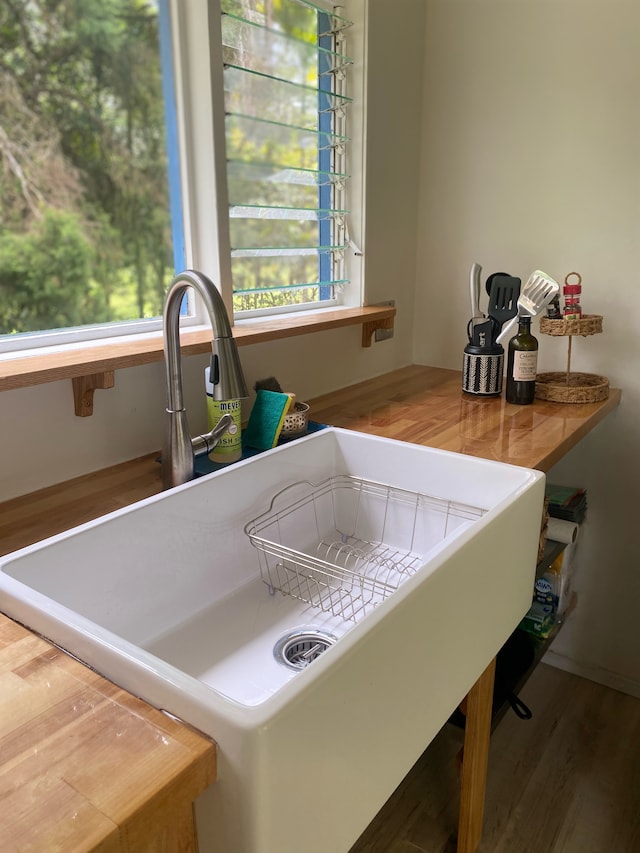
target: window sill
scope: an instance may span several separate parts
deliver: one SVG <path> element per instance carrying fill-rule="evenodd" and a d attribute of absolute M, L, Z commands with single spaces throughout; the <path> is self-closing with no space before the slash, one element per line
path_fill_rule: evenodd
<path fill-rule="evenodd" d="M 69 378 L 74 380 L 74 392 L 84 393 L 94 388 L 112 387 L 112 372 L 118 369 L 142 365 L 163 360 L 163 337 L 161 332 L 136 336 L 129 336 L 98 343 L 52 348 L 26 354 L 16 353 L 0 357 L 0 392 Z M 373 333 L 378 329 L 392 329 L 396 309 L 391 305 L 352 308 L 319 309 L 315 311 L 255 320 L 239 321 L 232 329 L 238 346 L 251 345 L 353 325 L 363 325 L 362 346 L 370 346 Z M 181 351 L 184 356 L 211 352 L 211 329 L 207 326 L 181 331 Z M 82 414 L 76 404 L 76 414 Z"/>

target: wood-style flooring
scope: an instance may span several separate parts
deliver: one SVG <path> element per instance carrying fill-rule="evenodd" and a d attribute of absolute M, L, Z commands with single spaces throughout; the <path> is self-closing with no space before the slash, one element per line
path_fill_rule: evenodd
<path fill-rule="evenodd" d="M 533 711 L 533 720 L 523 722 L 510 710 L 495 729 L 491 741 L 484 832 L 478 853 L 640 853 L 640 700 L 543 664 L 538 666 L 519 695 Z M 462 743 L 462 733 L 451 725 L 445 726 L 349 853 L 454 853 L 459 804 L 456 756 Z"/>

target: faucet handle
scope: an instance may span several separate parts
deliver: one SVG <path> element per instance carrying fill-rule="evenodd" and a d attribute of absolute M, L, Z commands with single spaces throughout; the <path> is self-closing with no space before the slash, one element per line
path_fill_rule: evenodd
<path fill-rule="evenodd" d="M 226 412 L 220 419 L 210 432 L 191 439 L 194 457 L 198 457 L 206 454 L 207 455 L 212 451 L 219 442 L 223 434 L 226 432 L 233 422 L 233 417 Z"/>

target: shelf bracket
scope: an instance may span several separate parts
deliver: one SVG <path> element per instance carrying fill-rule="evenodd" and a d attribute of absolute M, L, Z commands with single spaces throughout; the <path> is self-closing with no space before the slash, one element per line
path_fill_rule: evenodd
<path fill-rule="evenodd" d="M 113 388 L 115 384 L 115 380 L 114 371 L 105 371 L 103 372 L 72 378 L 75 414 L 76 416 L 83 417 L 91 416 L 93 413 L 93 403 L 94 391 L 97 389 L 106 389 Z"/>
<path fill-rule="evenodd" d="M 379 319 L 363 322 L 362 327 L 362 347 L 365 348 L 371 347 L 372 343 L 372 338 L 375 334 L 375 342 L 392 338 L 394 330 L 394 315 Z M 391 307 L 395 306 L 395 300 L 390 300 L 385 302 L 377 303 L 375 307 L 387 306 Z"/>

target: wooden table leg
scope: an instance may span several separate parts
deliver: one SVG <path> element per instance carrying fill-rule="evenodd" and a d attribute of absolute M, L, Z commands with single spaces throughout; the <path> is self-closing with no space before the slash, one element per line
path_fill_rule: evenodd
<path fill-rule="evenodd" d="M 475 853 L 482 835 L 483 819 L 491 725 L 495 667 L 495 658 L 473 686 L 467 696 L 466 720 L 461 780 L 460 808 L 458 830 L 457 853 Z"/>

